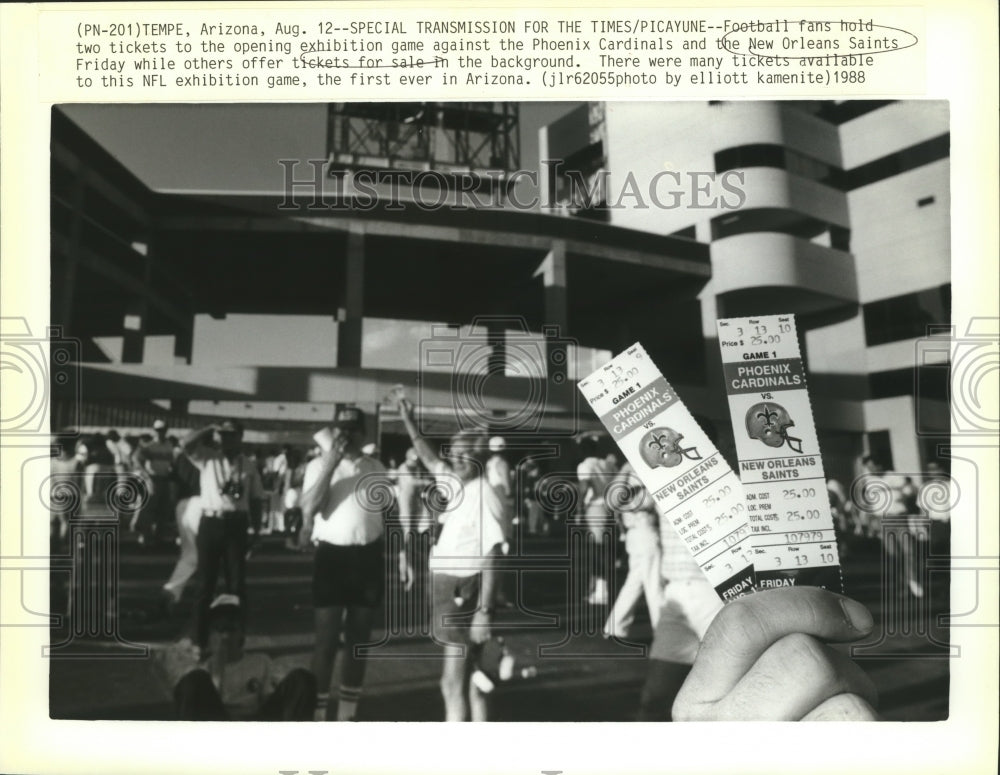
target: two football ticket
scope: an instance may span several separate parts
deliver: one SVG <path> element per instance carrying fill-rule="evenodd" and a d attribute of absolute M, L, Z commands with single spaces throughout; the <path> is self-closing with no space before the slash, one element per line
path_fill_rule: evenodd
<path fill-rule="evenodd" d="M 842 580 L 825 479 L 799 348 L 793 315 L 718 320 L 720 346 L 740 475 L 733 471 L 640 344 L 634 345 L 579 383 L 579 388 L 652 497 L 661 520 L 668 520 L 724 602 L 758 590 L 780 586 L 809 585 L 842 591 Z"/>

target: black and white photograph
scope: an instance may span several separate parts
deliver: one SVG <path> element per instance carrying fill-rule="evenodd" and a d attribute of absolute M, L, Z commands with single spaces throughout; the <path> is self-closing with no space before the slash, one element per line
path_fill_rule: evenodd
<path fill-rule="evenodd" d="M 634 721 L 839 719 L 923 722 L 949 718 L 951 474 L 963 461 L 950 456 L 951 212 L 949 103 L 939 100 L 716 101 L 693 102 L 383 102 L 286 104 L 60 104 L 50 110 L 51 321 L 65 369 L 52 371 L 53 455 L 45 499 L 51 514 L 49 713 L 54 720 L 630 722 Z M 797 573 L 724 605 L 646 474 L 717 462 L 747 479 L 747 459 L 779 447 L 801 456 L 803 442 L 820 453 L 819 476 L 786 470 L 752 505 L 751 538 L 793 544 L 801 565 L 817 544 L 840 570 L 824 590 Z M 585 379 L 638 342 L 685 408 L 686 429 L 654 427 L 635 466 L 578 388 Z M 793 405 L 758 391 L 731 419 L 717 321 L 749 319 L 744 361 L 771 355 L 770 315 L 790 320 L 808 397 Z M 692 485 L 685 507 L 711 527 L 713 495 Z M 623 380 L 614 404 L 627 413 L 648 400 Z"/>
<path fill-rule="evenodd" d="M 5 3 L 0 9 L 0 771 L 10 773 L 576 775 L 660 773 L 989 773 L 997 771 L 1000 407 L 998 8 L 988 0 L 922 0 L 904 5 L 862 6 L 580 2 L 568 5 L 347 0 L 272 4 L 203 2 Z"/>

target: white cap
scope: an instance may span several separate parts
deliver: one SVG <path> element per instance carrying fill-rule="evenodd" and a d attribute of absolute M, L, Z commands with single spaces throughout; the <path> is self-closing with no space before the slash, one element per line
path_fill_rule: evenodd
<path fill-rule="evenodd" d="M 378 449 L 376 443 L 370 443 L 363 446 L 361 450 L 364 455 L 373 456 L 377 453 Z"/>
<path fill-rule="evenodd" d="M 488 444 L 490 451 L 497 452 L 504 450 L 507 444 L 502 436 L 496 436 L 489 439 L 489 443 Z"/>

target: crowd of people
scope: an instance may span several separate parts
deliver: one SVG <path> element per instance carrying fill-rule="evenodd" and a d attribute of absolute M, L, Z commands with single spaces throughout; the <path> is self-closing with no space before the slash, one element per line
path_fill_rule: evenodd
<path fill-rule="evenodd" d="M 64 446 L 53 464 L 54 479 L 76 475 L 91 498 L 99 472 L 141 483 L 147 495 L 128 525 L 142 547 L 171 542 L 180 548 L 176 565 L 162 588 L 162 605 L 171 610 L 196 578 L 190 636 L 164 653 L 179 718 L 195 719 L 352 720 L 358 717 L 367 662 L 358 648 L 370 642 L 386 589 L 387 524 L 400 529 L 403 541 L 392 543 L 398 582 L 407 593 L 429 595 L 432 639 L 443 647 L 440 687 L 447 721 L 489 719 L 489 697 L 476 676 L 495 643 L 496 610 L 510 605 L 504 560 L 517 536 L 547 536 L 564 520 L 575 521 L 599 556 L 615 555 L 620 546 L 606 546 L 618 538 L 627 568 L 622 584 L 614 585 L 614 568 L 592 563 L 584 605 L 607 607 L 604 638 L 628 639 L 643 600 L 654 633 L 637 717 L 646 721 L 679 718 L 875 718 L 869 680 L 823 642 L 861 638 L 873 625 L 863 606 L 842 596 L 810 588 L 775 590 L 724 606 L 672 527 L 659 521 L 652 499 L 633 470 L 592 435 L 579 439 L 575 476 L 565 473 L 557 484 L 533 455 L 515 460 L 502 437 L 464 430 L 442 444 L 422 436 L 414 407 L 401 394 L 396 401 L 410 443 L 400 464 L 381 462 L 362 409 L 343 405 L 308 447 L 253 453 L 244 445 L 242 424 L 232 419 L 174 437 L 161 419 L 153 423 L 153 433 L 123 438 L 113 431 Z M 259 535 L 281 534 L 286 551 L 311 551 L 315 647 L 310 666 L 281 674 L 265 655 L 244 653 L 248 605 L 247 562 Z M 919 486 L 867 458 L 864 467 L 892 492 L 890 516 L 920 513 L 920 488 L 948 480 L 937 466 Z M 880 526 L 832 479 L 827 490 L 840 537 L 876 536 Z M 756 698 L 768 712 L 753 707 L 753 675 L 782 660 L 806 672 L 784 698 Z M 53 509 L 53 548 L 66 540 L 67 514 Z M 576 497 L 555 507 L 545 488 L 569 484 Z M 912 561 L 907 569 L 910 594 L 925 594 Z M 809 678 L 821 661 L 837 675 Z"/>
<path fill-rule="evenodd" d="M 157 420 L 152 423 L 152 433 L 121 435 L 115 430 L 87 435 L 80 438 L 61 436 L 58 441 L 58 455 L 53 465 L 53 472 L 59 477 L 75 477 L 82 483 L 82 497 L 89 502 L 103 502 L 108 489 L 114 481 L 125 483 L 138 493 L 136 502 L 142 502 L 142 507 L 131 512 L 127 529 L 136 534 L 138 545 L 146 547 L 176 543 L 178 539 L 175 518 L 175 504 L 187 497 L 192 489 L 197 490 L 196 477 L 180 452 L 180 445 L 176 436 L 168 434 L 166 421 Z M 54 546 L 62 549 L 67 535 L 66 514 L 57 509 L 53 511 L 52 537 Z"/>

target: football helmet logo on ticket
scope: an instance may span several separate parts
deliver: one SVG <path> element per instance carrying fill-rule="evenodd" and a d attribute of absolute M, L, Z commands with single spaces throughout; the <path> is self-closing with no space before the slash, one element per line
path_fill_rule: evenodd
<path fill-rule="evenodd" d="M 788 428 L 796 425 L 785 408 L 779 404 L 772 402 L 762 402 L 753 405 L 748 409 L 745 420 L 748 436 L 752 439 L 760 440 L 768 446 L 778 448 L 787 443 L 790 448 L 797 453 L 802 454 L 802 440 L 788 434 Z"/>
<path fill-rule="evenodd" d="M 651 468 L 676 466 L 685 458 L 692 460 L 700 460 L 701 456 L 695 447 L 682 447 L 680 443 L 684 436 L 669 427 L 661 427 L 652 429 L 645 434 L 640 442 L 640 454 L 644 462 Z"/>

